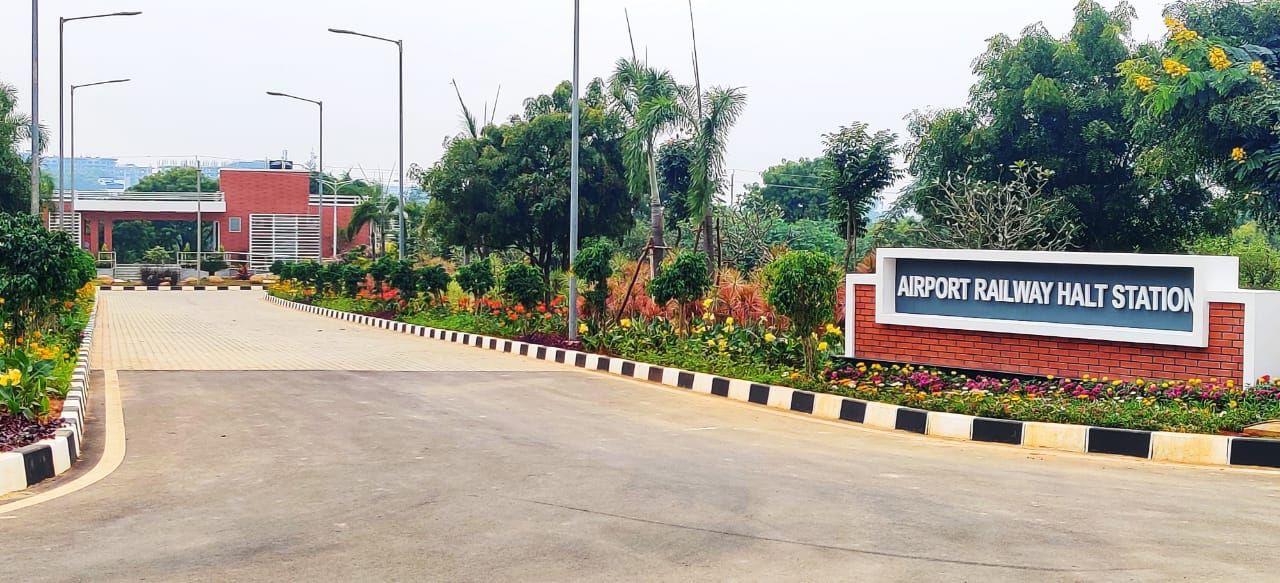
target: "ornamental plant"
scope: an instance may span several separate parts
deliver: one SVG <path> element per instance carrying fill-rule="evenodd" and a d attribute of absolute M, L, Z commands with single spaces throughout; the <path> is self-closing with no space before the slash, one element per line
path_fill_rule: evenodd
<path fill-rule="evenodd" d="M 473 300 L 478 300 L 486 295 L 494 288 L 495 282 L 493 267 L 490 258 L 487 256 L 482 259 L 467 264 L 458 269 L 455 278 L 461 289 L 472 296 Z"/>
<path fill-rule="evenodd" d="M 9 325 L 15 337 L 20 337 L 29 329 L 47 328 L 58 304 L 75 299 L 77 291 L 96 276 L 94 258 L 79 248 L 68 234 L 46 230 L 37 216 L 0 213 L 0 299 L 0 319 Z"/>
<path fill-rule="evenodd" d="M 673 301 L 678 302 L 679 328 L 687 334 L 689 319 L 686 312 L 688 306 L 705 296 L 712 286 L 712 280 L 708 269 L 706 256 L 701 253 L 686 252 L 678 255 L 664 271 L 650 281 L 648 288 L 649 295 L 661 306 Z"/>
<path fill-rule="evenodd" d="M 546 294 L 545 283 L 538 269 L 526 263 L 513 263 L 504 268 L 500 292 L 509 300 L 521 306 L 527 310 L 532 308 L 541 301 Z"/>
<path fill-rule="evenodd" d="M 172 255 L 167 249 L 159 246 L 155 246 L 145 251 L 142 257 L 142 262 L 148 264 L 166 264 L 170 263 Z"/>
<path fill-rule="evenodd" d="M 778 312 L 790 320 L 796 336 L 803 345 L 805 370 L 811 376 L 817 374 L 819 345 L 826 343 L 818 338 L 816 331 L 831 318 L 835 305 L 836 291 L 839 285 L 839 276 L 832 261 L 825 255 L 809 251 L 791 251 L 768 266 L 766 276 L 769 284 L 768 299 Z"/>
<path fill-rule="evenodd" d="M 450 277 L 442 265 L 429 265 L 416 270 L 417 291 L 422 293 L 434 301 L 441 299 L 448 288 Z"/>
<path fill-rule="evenodd" d="M 391 274 L 395 269 L 397 260 L 390 255 L 384 255 L 376 260 L 370 265 L 369 274 L 373 281 L 376 287 L 380 290 L 385 282 L 390 278 Z"/>
<path fill-rule="evenodd" d="M 608 279 L 613 275 L 611 262 L 613 254 L 613 246 L 606 240 L 598 239 L 579 250 L 572 266 L 574 275 L 578 277 L 586 287 L 582 292 L 589 315 L 595 324 L 594 328 L 599 331 L 606 319 L 607 305 L 609 291 Z"/>
<path fill-rule="evenodd" d="M 403 297 L 410 297 L 417 291 L 418 283 L 418 272 L 414 269 L 412 260 L 396 260 L 392 262 L 392 269 L 388 277 L 389 283 L 396 289 L 400 291 Z"/>
<path fill-rule="evenodd" d="M 359 291 L 361 286 L 365 281 L 368 274 L 364 268 L 357 264 L 348 262 L 340 263 L 339 279 L 341 284 L 342 293 L 348 296 L 355 296 Z"/>

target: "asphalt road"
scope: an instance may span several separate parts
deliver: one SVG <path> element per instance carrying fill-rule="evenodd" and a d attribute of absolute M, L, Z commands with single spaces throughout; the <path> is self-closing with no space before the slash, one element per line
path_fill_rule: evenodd
<path fill-rule="evenodd" d="M 102 481 L 67 496 L 0 516 L 0 581 L 790 580 L 1064 580 L 1068 581 L 1267 580 L 1280 576 L 1280 473 L 1171 465 L 956 442 L 841 425 L 630 380 L 355 326 L 272 306 L 249 294 L 104 293 L 99 365 L 119 369 L 129 448 L 122 466 Z M 212 340 L 191 351 L 159 338 L 188 325 Z M 314 356 L 292 353 L 282 363 L 307 370 L 271 370 L 262 353 L 282 344 L 297 352 L 312 344 Z M 136 370 L 163 360 L 163 349 L 178 350 L 194 370 Z M 341 370 L 364 357 L 383 370 Z M 377 356 L 393 349 L 406 371 Z"/>

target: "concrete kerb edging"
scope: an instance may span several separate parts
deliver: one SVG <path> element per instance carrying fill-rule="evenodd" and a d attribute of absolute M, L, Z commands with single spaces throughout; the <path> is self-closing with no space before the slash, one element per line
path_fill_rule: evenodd
<path fill-rule="evenodd" d="M 68 392 L 64 401 L 61 416 L 64 426 L 57 430 L 54 437 L 8 452 L 0 453 L 0 495 L 24 489 L 44 480 L 66 472 L 79 459 L 85 428 L 85 417 L 88 405 L 90 354 L 95 328 L 97 302 L 95 301 L 82 337 Z"/>
<path fill-rule="evenodd" d="M 253 285 L 175 285 L 153 286 L 135 286 L 101 285 L 97 286 L 100 291 L 264 291 L 267 286 L 260 284 Z"/>
<path fill-rule="evenodd" d="M 994 443 L 1081 453 L 1108 454 L 1160 461 L 1207 465 L 1280 468 L 1280 440 L 1109 428 L 988 418 L 919 409 L 828 394 L 810 392 L 658 366 L 601 355 L 455 331 L 431 328 L 283 300 L 267 293 L 267 300 L 285 307 L 398 332 L 526 356 L 629 377 L 832 420 L 857 423 L 881 429 L 896 430 L 951 439 Z"/>

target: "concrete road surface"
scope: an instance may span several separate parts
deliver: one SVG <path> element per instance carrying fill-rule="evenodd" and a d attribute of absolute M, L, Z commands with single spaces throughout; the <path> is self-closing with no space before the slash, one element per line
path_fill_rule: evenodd
<path fill-rule="evenodd" d="M 1280 571 L 1280 473 L 1199 468 L 948 441 L 841 425 L 520 357 L 400 335 L 271 306 L 253 292 L 103 292 L 96 366 L 118 371 L 126 422 L 127 454 L 114 474 L 73 494 L 0 515 L 0 581 L 457 581 L 528 580 L 1076 581 L 1276 580 Z M 40 490 L 74 481 L 79 469 Z"/>

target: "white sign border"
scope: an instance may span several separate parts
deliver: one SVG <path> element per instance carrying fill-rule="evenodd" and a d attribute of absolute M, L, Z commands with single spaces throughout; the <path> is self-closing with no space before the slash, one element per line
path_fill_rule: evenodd
<path fill-rule="evenodd" d="M 1208 296 L 1212 291 L 1234 291 L 1238 289 L 1238 258 L 1221 256 L 1109 253 L 898 248 L 877 249 L 876 322 L 883 324 L 1108 341 L 1207 348 L 1209 337 Z M 1150 267 L 1193 267 L 1193 329 L 1189 332 L 1122 327 L 899 313 L 895 309 L 896 259 L 917 259 L 1081 265 L 1100 265 Z"/>

